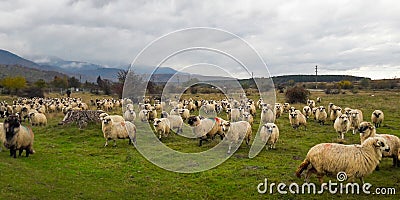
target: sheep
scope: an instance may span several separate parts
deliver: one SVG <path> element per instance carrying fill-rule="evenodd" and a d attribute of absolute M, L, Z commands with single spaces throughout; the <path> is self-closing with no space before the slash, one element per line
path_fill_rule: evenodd
<path fill-rule="evenodd" d="M 275 114 L 275 118 L 279 118 L 282 114 L 283 113 L 283 109 L 280 103 L 276 103 L 275 106 L 274 110 Z"/>
<path fill-rule="evenodd" d="M 190 111 L 187 109 L 179 109 L 179 113 L 183 120 L 186 121 L 190 116 Z"/>
<path fill-rule="evenodd" d="M 338 117 L 337 117 L 334 123 L 334 128 L 337 133 L 339 133 L 339 138 L 340 136 L 343 141 L 344 139 L 344 134 L 348 132 L 350 128 L 350 122 L 347 115 L 346 114 L 342 114 Z"/>
<path fill-rule="evenodd" d="M 261 140 L 267 144 L 266 146 L 266 150 L 268 150 L 268 148 L 273 149 L 275 149 L 275 145 L 279 138 L 279 130 L 275 123 L 268 123 L 266 124 L 264 124 L 260 131 L 260 134 Z"/>
<path fill-rule="evenodd" d="M 315 101 L 313 100 L 309 100 L 309 98 L 307 101 L 307 105 L 311 108 L 312 108 L 316 107 Z"/>
<path fill-rule="evenodd" d="M 388 134 L 377 134 L 376 132 L 376 128 L 369 122 L 361 122 L 360 125 L 359 129 L 360 135 L 360 140 L 362 144 L 367 138 L 374 137 L 381 137 L 385 139 L 386 139 L 387 143 L 390 148 L 390 152 L 385 152 L 383 153 L 383 157 L 389 157 L 393 158 L 393 166 L 396 167 L 396 166 L 400 167 L 400 162 L 398 158 L 400 155 L 399 156 L 400 144 L 400 140 L 397 136 Z"/>
<path fill-rule="evenodd" d="M 321 103 L 321 97 L 317 97 L 316 101 L 317 103 Z"/>
<path fill-rule="evenodd" d="M 127 121 L 121 122 L 114 122 L 111 116 L 105 116 L 102 121 L 102 129 L 103 135 L 106 141 L 104 145 L 104 147 L 108 146 L 108 141 L 113 139 L 114 143 L 114 148 L 116 145 L 116 140 L 119 139 L 129 139 L 129 144 L 133 141 L 135 141 L 136 129 L 136 127 L 131 122 Z M 132 139 L 132 135 L 128 134 L 133 131 L 134 131 L 134 136 Z"/>
<path fill-rule="evenodd" d="M 323 143 L 313 146 L 308 152 L 306 157 L 296 171 L 296 176 L 301 178 L 301 174 L 311 163 L 311 168 L 307 171 L 306 180 L 308 182 L 310 177 L 314 172 L 317 176 L 322 186 L 323 180 L 323 176 L 326 175 L 336 176 L 340 172 L 345 172 L 348 178 L 352 181 L 356 178 L 359 178 L 364 185 L 364 177 L 372 173 L 381 160 L 383 151 L 389 151 L 390 149 L 386 141 L 382 138 L 374 137 L 368 139 L 360 145 L 346 145 L 334 143 Z"/>
<path fill-rule="evenodd" d="M 167 137 L 169 136 L 170 128 L 171 127 L 170 122 L 168 119 L 169 118 L 155 118 L 154 121 L 153 125 L 155 130 L 157 134 L 159 139 L 161 140 L 162 136 Z"/>
<path fill-rule="evenodd" d="M 209 138 L 214 139 L 216 134 L 220 135 L 222 141 L 224 134 L 222 131 L 221 123 L 225 122 L 221 118 L 215 117 L 217 118 L 206 118 L 202 119 L 201 120 L 199 116 L 190 116 L 188 119 L 188 123 L 192 128 L 193 133 L 195 134 L 198 139 L 199 137 L 199 146 L 202 146 L 202 141 L 206 140 Z"/>
<path fill-rule="evenodd" d="M 305 119 L 309 119 L 310 115 L 311 117 L 312 112 L 311 108 L 308 106 L 304 106 L 302 111 L 303 115 L 307 118 Z"/>
<path fill-rule="evenodd" d="M 374 124 L 376 128 L 380 127 L 382 122 L 383 122 L 384 118 L 384 113 L 380 110 L 377 110 L 373 111 L 373 112 L 371 116 L 371 122 L 374 123 Z"/>
<path fill-rule="evenodd" d="M 249 112 L 252 116 L 256 116 L 256 108 L 253 104 L 249 104 L 245 106 L 247 107 L 246 108 L 247 112 Z"/>
<path fill-rule="evenodd" d="M 3 123 L 0 123 L 0 153 L 2 150 L 2 148 L 6 140 L 5 139 L 5 131 Z"/>
<path fill-rule="evenodd" d="M 148 116 L 146 117 L 148 117 L 148 121 L 154 121 L 155 118 L 157 118 L 157 112 L 155 108 L 151 108 L 148 112 Z"/>
<path fill-rule="evenodd" d="M 227 114 L 227 119 L 231 121 L 232 122 L 236 122 L 241 120 L 241 114 L 240 110 L 236 108 L 231 108 L 233 109 L 228 109 Z"/>
<path fill-rule="evenodd" d="M 178 134 L 182 133 L 183 129 L 183 125 L 184 123 L 182 117 L 178 115 L 170 115 L 166 112 L 164 110 L 161 114 L 161 118 L 167 118 L 170 122 L 170 129 L 172 130 L 176 129 L 176 133 Z"/>
<path fill-rule="evenodd" d="M 316 113 L 316 119 L 318 122 L 319 123 L 322 125 L 324 125 L 325 122 L 327 118 L 327 114 L 325 110 L 325 107 L 321 106 L 319 108 L 319 112 Z"/>
<path fill-rule="evenodd" d="M 314 119 L 316 122 L 316 118 L 318 111 L 319 113 L 319 109 L 315 107 L 316 108 L 312 108 L 312 113 L 314 117 Z"/>
<path fill-rule="evenodd" d="M 31 112 L 33 113 L 29 113 L 29 116 L 31 123 L 32 126 L 42 126 L 40 125 L 46 126 L 47 124 L 47 120 L 46 116 L 42 113 L 37 113 Z"/>
<path fill-rule="evenodd" d="M 100 120 L 103 121 L 103 120 L 106 116 L 110 116 L 110 117 L 113 121 L 114 122 L 125 122 L 124 118 L 122 116 L 118 115 L 110 115 L 107 113 L 101 113 L 99 116 Z"/>
<path fill-rule="evenodd" d="M 262 108 L 261 115 L 261 123 L 265 124 L 266 123 L 274 123 L 275 121 L 275 115 L 273 111 L 269 106 L 266 106 Z"/>
<path fill-rule="evenodd" d="M 19 155 L 20 157 L 24 149 L 26 152 L 26 158 L 27 156 L 28 158 L 29 154 L 34 154 L 35 152 L 33 149 L 34 135 L 31 129 L 21 125 L 19 120 L 19 116 L 15 115 L 10 115 L 5 121 L 3 125 L 6 139 L 5 144 L 4 146 L 9 149 L 10 149 L 10 156 L 16 158 L 16 151 L 19 150 Z"/>
<path fill-rule="evenodd" d="M 289 118 L 291 126 L 295 129 L 296 129 L 300 126 L 302 125 L 306 128 L 304 129 L 307 130 L 307 122 L 305 117 L 300 111 L 296 110 L 296 111 L 290 113 Z"/>
<path fill-rule="evenodd" d="M 142 109 L 139 113 L 138 115 L 141 122 L 147 122 L 148 120 L 148 113 L 149 111 L 145 109 Z"/>
<path fill-rule="evenodd" d="M 331 110 L 330 113 L 330 120 L 334 122 L 336 119 L 338 117 L 342 115 L 341 108 L 337 106 L 334 106 L 334 105 L 329 109 Z"/>
<path fill-rule="evenodd" d="M 350 124 L 350 128 L 353 132 L 353 134 L 355 134 L 359 127 L 359 124 L 363 121 L 362 112 L 360 110 L 354 109 L 355 110 L 351 110 L 349 113 Z"/>
<path fill-rule="evenodd" d="M 253 116 L 249 113 L 248 112 L 244 112 L 242 115 L 243 122 L 244 121 L 245 121 L 249 122 L 252 127 L 254 120 Z"/>
<path fill-rule="evenodd" d="M 283 107 L 283 111 L 286 113 L 288 113 L 290 108 L 291 107 L 289 103 L 284 103 Z"/>
<path fill-rule="evenodd" d="M 231 152 L 232 144 L 234 143 L 238 143 L 239 141 L 244 139 L 247 145 L 249 145 L 252 136 L 252 132 L 251 125 L 247 122 L 246 121 L 232 122 L 226 121 L 221 124 L 222 126 L 222 130 L 229 143 L 228 154 L 232 153 Z"/>
<path fill-rule="evenodd" d="M 125 121 L 127 121 L 134 122 L 136 118 L 136 114 L 134 110 L 132 109 L 127 109 L 124 113 L 123 117 Z"/>
<path fill-rule="evenodd" d="M 329 103 L 328 106 L 328 113 L 330 114 L 333 106 L 335 105 L 333 103 Z"/>

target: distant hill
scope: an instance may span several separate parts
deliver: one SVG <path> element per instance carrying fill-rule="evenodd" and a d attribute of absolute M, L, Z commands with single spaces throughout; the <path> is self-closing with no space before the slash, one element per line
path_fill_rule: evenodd
<path fill-rule="evenodd" d="M 315 75 L 286 75 L 282 76 L 278 76 L 272 77 L 273 81 L 275 85 L 285 83 L 291 80 L 295 81 L 296 83 L 301 82 L 315 82 Z M 359 77 L 347 75 L 318 75 L 317 80 L 319 82 L 338 82 L 344 80 L 355 81 L 359 81 L 363 79 L 369 79 L 370 81 L 370 78 L 363 77 Z"/>
<path fill-rule="evenodd" d="M 53 80 L 55 76 L 62 77 L 67 75 L 58 72 L 50 71 L 46 71 L 30 68 L 17 65 L 1 65 L 0 63 L 0 79 L 2 79 L 8 76 L 14 77 L 15 76 L 21 76 L 25 77 L 28 82 L 34 82 L 40 79 L 47 81 L 45 82 L 49 82 Z"/>
<path fill-rule="evenodd" d="M 22 66 L 30 68 L 39 69 L 41 69 L 40 65 L 37 64 L 29 60 L 23 58 L 8 51 L 2 50 L 0 48 L 0 64 L 5 65 L 13 66 L 14 65 Z"/>

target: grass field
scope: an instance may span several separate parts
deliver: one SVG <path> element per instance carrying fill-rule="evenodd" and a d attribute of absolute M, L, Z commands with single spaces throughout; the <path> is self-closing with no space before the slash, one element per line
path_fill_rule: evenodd
<path fill-rule="evenodd" d="M 324 142 L 337 142 L 337 135 L 334 131 L 332 121 L 322 126 L 311 120 L 306 131 L 302 128 L 296 131 L 291 128 L 286 113 L 276 122 L 280 130 L 280 139 L 275 150 L 264 150 L 253 159 L 248 158 L 248 149 L 245 144 L 230 158 L 224 163 L 213 169 L 203 172 L 191 174 L 183 174 L 166 171 L 152 164 L 139 154 L 137 150 L 126 141 L 117 141 L 117 147 L 103 147 L 104 142 L 100 124 L 89 124 L 85 130 L 79 130 L 76 125 L 60 126 L 56 124 L 62 119 L 62 114 L 48 116 L 49 124 L 45 127 L 33 127 L 35 138 L 34 148 L 37 152 L 28 158 L 22 157 L 15 159 L 9 157 L 9 151 L 3 150 L 0 154 L 0 199 L 268 199 L 330 199 L 335 198 L 358 199 L 376 198 L 385 199 L 400 199 L 400 168 L 392 168 L 392 159 L 383 159 L 380 171 L 376 171 L 365 178 L 366 182 L 371 183 L 374 187 L 389 187 L 396 188 L 397 195 L 333 194 L 328 193 L 312 195 L 277 194 L 277 190 L 272 194 L 259 194 L 256 187 L 267 178 L 269 183 L 284 183 L 288 185 L 294 182 L 302 185 L 303 181 L 293 174 L 304 158 L 309 148 L 316 144 Z M 399 108 L 400 92 L 365 92 L 361 91 L 357 94 L 326 95 L 322 93 L 313 93 L 311 98 L 322 97 L 322 105 L 327 106 L 330 101 L 342 107 L 360 108 L 364 114 L 364 120 L 370 120 L 370 116 L 373 110 L 380 109 L 385 113 L 385 121 L 383 127 L 378 129 L 378 133 L 386 133 L 400 136 L 400 115 Z M 190 152 L 197 152 L 206 150 L 218 143 L 219 139 L 206 143 L 202 147 L 198 147 L 198 140 L 181 138 L 175 134 L 163 141 L 172 148 Z M 359 136 L 348 133 L 346 137 L 346 144 L 359 143 Z M 278 102 L 284 103 L 283 94 L 278 94 L 277 98 Z M 11 101 L 10 97 L 0 96 L 0 101 L 6 100 Z M 336 178 L 329 178 L 325 177 L 325 181 L 336 181 Z M 317 183 L 317 179 L 313 176 L 311 181 Z M 88 101 L 92 97 L 86 96 L 84 100 Z M 304 105 L 293 105 L 299 109 Z M 253 126 L 254 134 L 258 127 Z"/>

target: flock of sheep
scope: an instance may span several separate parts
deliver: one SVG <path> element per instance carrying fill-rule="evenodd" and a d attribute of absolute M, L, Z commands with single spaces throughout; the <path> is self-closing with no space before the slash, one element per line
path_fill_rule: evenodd
<path fill-rule="evenodd" d="M 149 123 L 153 126 L 156 136 L 161 140 L 170 135 L 172 131 L 178 134 L 182 134 L 185 123 L 189 125 L 193 133 L 199 140 L 199 147 L 205 141 L 214 140 L 217 135 L 222 139 L 226 138 L 229 143 L 227 154 L 231 153 L 232 145 L 244 140 L 248 146 L 252 139 L 252 127 L 258 110 L 260 110 L 260 132 L 261 140 L 267 144 L 266 149 L 275 149 L 279 136 L 279 128 L 275 123 L 276 119 L 286 115 L 291 126 L 296 129 L 302 126 L 307 130 L 307 125 L 312 119 L 323 126 L 328 121 L 333 122 L 333 128 L 338 135 L 339 139 L 344 140 L 347 132 L 360 133 L 360 144 L 348 145 L 329 143 L 318 144 L 310 149 L 305 159 L 296 171 L 296 175 L 300 178 L 303 171 L 307 169 L 306 181 L 314 172 L 321 181 L 324 175 L 335 175 L 339 172 L 346 172 L 349 178 L 361 178 L 371 173 L 378 165 L 382 157 L 393 157 L 393 166 L 400 166 L 399 158 L 400 140 L 397 136 L 385 134 L 377 134 L 376 129 L 383 123 L 384 115 L 381 110 L 376 110 L 372 113 L 370 122 L 365 122 L 361 109 L 342 108 L 330 102 L 327 107 L 321 106 L 321 99 L 313 100 L 308 100 L 304 107 L 297 109 L 288 103 L 282 103 L 269 104 L 261 99 L 254 101 L 245 97 L 240 99 L 204 100 L 183 99 L 169 100 L 165 102 L 156 99 L 144 98 L 137 106 L 129 99 L 117 100 L 113 99 L 91 100 L 89 105 L 85 103 L 79 98 L 21 98 L 15 101 L 10 105 L 5 102 L 0 102 L 0 117 L 6 118 L 5 122 L 0 124 L 0 141 L 6 148 L 10 149 L 10 155 L 16 157 L 17 149 L 20 156 L 24 149 L 27 156 L 34 153 L 33 146 L 34 136 L 31 129 L 20 124 L 27 121 L 33 126 L 47 126 L 46 113 L 62 112 L 66 115 L 60 124 L 67 124 L 76 121 L 80 128 L 84 128 L 89 121 L 101 122 L 101 129 L 107 145 L 109 140 L 113 140 L 115 147 L 117 139 L 129 139 L 129 143 L 136 144 L 136 128 L 135 123 Z M 106 112 L 115 111 L 115 108 L 122 108 L 123 115 L 111 115 Z M 222 116 L 225 112 L 227 117 L 206 117 L 198 115 L 193 115 L 194 111 L 213 116 Z M 90 106 L 95 107 L 97 110 L 89 110 Z M 165 111 L 169 107 L 169 112 Z M 134 110 L 138 111 L 138 116 Z"/>

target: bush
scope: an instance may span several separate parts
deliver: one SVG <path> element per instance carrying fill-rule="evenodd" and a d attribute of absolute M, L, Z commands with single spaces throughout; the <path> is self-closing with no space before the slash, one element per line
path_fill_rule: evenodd
<path fill-rule="evenodd" d="M 17 95 L 21 97 L 25 97 L 29 98 L 38 97 L 44 98 L 44 93 L 42 89 L 37 87 L 29 87 L 31 88 L 27 88 L 20 90 L 19 90 Z"/>
<path fill-rule="evenodd" d="M 310 92 L 303 87 L 295 86 L 297 87 L 288 88 L 285 94 L 286 100 L 286 102 L 293 104 L 294 103 L 306 103 L 307 100 L 310 94 Z"/>

